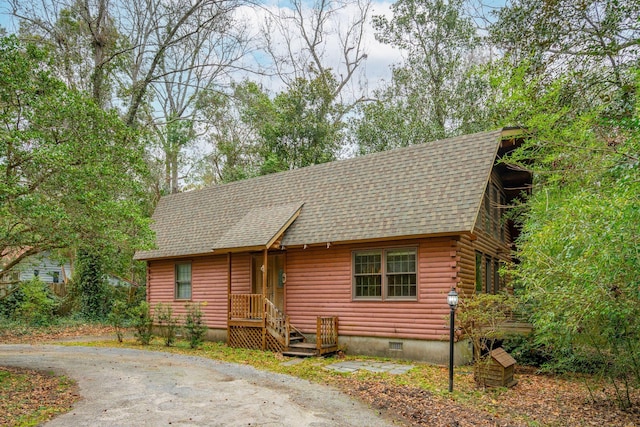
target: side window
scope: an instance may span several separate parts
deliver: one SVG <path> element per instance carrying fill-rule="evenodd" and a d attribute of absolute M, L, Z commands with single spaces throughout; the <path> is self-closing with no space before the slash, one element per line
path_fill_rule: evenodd
<path fill-rule="evenodd" d="M 353 253 L 353 299 L 391 300 L 396 299 L 413 300 L 417 299 L 417 248 L 394 248 L 393 249 L 358 251 Z"/>
<path fill-rule="evenodd" d="M 490 256 L 486 256 L 485 263 L 485 292 L 488 293 L 492 293 L 492 269 L 491 267 L 492 265 Z"/>
<path fill-rule="evenodd" d="M 386 296 L 389 298 L 416 298 L 417 294 L 417 284 L 416 261 L 417 254 L 415 249 L 386 250 L 386 278 L 387 292 Z"/>
<path fill-rule="evenodd" d="M 191 299 L 191 263 L 182 263 L 180 264 L 176 264 L 175 269 L 175 299 L 180 300 L 186 300 Z"/>
<path fill-rule="evenodd" d="M 494 278 L 493 283 L 494 281 L 493 289 L 494 293 L 499 293 L 501 289 L 501 281 L 499 269 L 500 269 L 500 264 L 498 260 L 494 258 Z"/>
<path fill-rule="evenodd" d="M 483 284 L 484 283 L 483 278 L 483 256 L 481 252 L 476 251 L 475 256 L 475 268 L 476 288 L 476 292 L 482 292 L 484 287 Z"/>
<path fill-rule="evenodd" d="M 354 296 L 357 298 L 370 298 L 381 299 L 382 295 L 382 255 L 381 251 L 359 252 L 354 253 Z"/>

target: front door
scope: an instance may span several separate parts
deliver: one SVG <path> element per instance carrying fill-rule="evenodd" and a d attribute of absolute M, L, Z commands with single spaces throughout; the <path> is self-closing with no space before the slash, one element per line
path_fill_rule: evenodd
<path fill-rule="evenodd" d="M 284 253 L 275 253 L 273 254 L 268 254 L 267 277 L 267 284 L 266 297 L 282 312 L 284 312 L 284 289 L 285 275 L 284 271 L 285 261 L 285 257 Z M 263 254 L 254 254 L 252 261 L 252 293 L 262 294 L 263 289 L 263 280 L 262 269 L 264 258 Z"/>

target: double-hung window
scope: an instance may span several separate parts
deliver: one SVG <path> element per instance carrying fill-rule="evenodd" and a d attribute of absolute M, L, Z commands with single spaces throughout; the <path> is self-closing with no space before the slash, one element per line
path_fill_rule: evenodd
<path fill-rule="evenodd" d="M 191 300 L 191 263 L 181 263 L 175 265 L 175 300 Z"/>
<path fill-rule="evenodd" d="M 381 300 L 404 299 L 417 300 L 417 250 L 412 248 L 395 249 L 359 251 L 353 253 L 353 291 L 354 299 L 370 299 Z"/>

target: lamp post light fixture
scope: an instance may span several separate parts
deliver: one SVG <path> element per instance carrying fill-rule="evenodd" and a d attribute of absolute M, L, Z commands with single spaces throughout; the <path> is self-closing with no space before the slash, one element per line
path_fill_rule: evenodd
<path fill-rule="evenodd" d="M 453 390 L 454 356 L 454 343 L 455 321 L 455 311 L 457 307 L 458 303 L 458 294 L 453 287 L 447 296 L 447 302 L 450 308 L 450 330 L 449 373 L 449 390 L 450 394 Z"/>

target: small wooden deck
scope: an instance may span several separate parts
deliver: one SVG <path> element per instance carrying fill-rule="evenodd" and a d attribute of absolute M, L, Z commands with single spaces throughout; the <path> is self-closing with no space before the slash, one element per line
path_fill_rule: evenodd
<path fill-rule="evenodd" d="M 278 352 L 287 355 L 304 357 L 311 356 L 319 356 L 334 353 L 338 350 L 338 322 L 337 317 L 317 317 L 316 343 L 308 343 L 305 335 L 291 324 L 289 317 L 283 313 L 270 301 L 261 294 L 230 294 L 229 299 L 228 336 L 228 344 L 233 347 L 267 350 Z"/>

